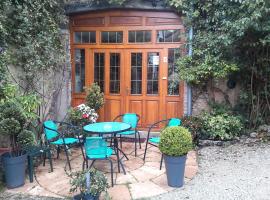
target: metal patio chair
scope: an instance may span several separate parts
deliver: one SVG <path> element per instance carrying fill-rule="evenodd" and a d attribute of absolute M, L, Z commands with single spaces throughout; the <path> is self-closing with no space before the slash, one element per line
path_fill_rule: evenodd
<path fill-rule="evenodd" d="M 151 134 L 151 130 L 161 123 L 165 123 L 165 127 L 178 126 L 180 126 L 182 122 L 181 121 L 179 118 L 171 118 L 169 119 L 163 120 L 156 122 L 150 126 L 149 130 L 148 131 L 147 137 L 145 150 L 143 160 L 145 161 L 146 156 L 148 147 L 148 144 L 152 146 L 158 147 L 158 146 L 160 142 L 160 136 L 150 137 Z M 163 159 L 163 154 L 161 154 L 160 169 L 161 171 Z"/>
<path fill-rule="evenodd" d="M 75 145 L 79 144 L 80 141 L 79 136 L 76 135 L 77 130 L 78 131 L 77 127 L 65 122 L 59 122 L 50 120 L 43 122 L 43 126 L 45 135 L 46 142 L 47 142 L 49 146 L 53 145 L 57 147 L 57 158 L 58 160 L 61 148 L 63 148 L 65 152 L 69 169 L 70 170 L 71 170 L 71 166 L 69 156 L 67 151 Z M 68 127 L 68 131 L 66 130 L 61 130 L 58 128 L 62 126 L 62 125 Z M 73 137 L 66 137 L 64 136 L 68 134 L 69 135 L 73 135 Z"/>
<path fill-rule="evenodd" d="M 85 156 L 83 164 L 83 168 L 84 168 L 84 163 L 88 169 L 88 160 L 92 160 L 92 162 L 89 168 L 91 168 L 96 160 L 107 160 L 110 162 L 111 172 L 111 183 L 113 188 L 113 163 L 111 159 L 109 158 L 111 157 L 113 153 L 113 149 L 109 147 L 107 147 L 107 144 L 105 140 L 101 137 L 86 137 L 85 144 L 84 142 L 85 152 Z"/>
<path fill-rule="evenodd" d="M 122 139 L 125 138 L 129 138 L 126 136 L 129 136 L 134 135 L 135 145 L 135 156 L 137 156 L 137 134 L 138 136 L 140 149 L 141 149 L 140 134 L 138 130 L 137 129 L 138 123 L 140 119 L 140 116 L 138 114 L 134 113 L 127 113 L 120 115 L 116 117 L 113 121 L 121 120 L 122 122 L 130 124 L 132 129 L 131 130 L 119 133 L 118 134 L 120 137 L 120 145 L 122 149 Z"/>

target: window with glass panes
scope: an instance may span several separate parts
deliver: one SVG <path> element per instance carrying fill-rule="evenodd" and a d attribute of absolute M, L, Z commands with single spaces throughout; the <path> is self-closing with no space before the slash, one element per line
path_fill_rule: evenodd
<path fill-rule="evenodd" d="M 160 43 L 165 43 L 180 42 L 181 40 L 181 34 L 179 29 L 174 29 L 176 30 L 158 30 L 157 33 L 157 42 Z"/>
<path fill-rule="evenodd" d="M 176 60 L 181 56 L 179 48 L 172 48 L 168 49 L 168 91 L 167 89 L 168 95 L 179 95 L 179 80 L 177 72 Z"/>
<path fill-rule="evenodd" d="M 120 92 L 120 53 L 110 53 L 110 93 L 117 94 L 121 93 Z"/>
<path fill-rule="evenodd" d="M 142 53 L 131 53 L 131 94 L 141 94 L 142 92 Z"/>
<path fill-rule="evenodd" d="M 75 93 L 80 93 L 84 91 L 85 83 L 85 50 L 83 49 L 75 49 Z"/>
<path fill-rule="evenodd" d="M 94 56 L 94 82 L 95 82 L 99 85 L 102 92 L 104 92 L 104 77 L 105 69 L 104 71 L 105 67 L 105 54 L 103 53 L 95 53 Z"/>

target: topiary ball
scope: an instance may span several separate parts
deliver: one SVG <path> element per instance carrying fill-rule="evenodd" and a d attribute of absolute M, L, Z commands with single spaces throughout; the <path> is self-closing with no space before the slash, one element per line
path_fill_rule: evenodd
<path fill-rule="evenodd" d="M 192 138 L 191 134 L 188 129 L 185 128 L 180 126 L 174 126 L 172 127 L 168 127 L 161 131 L 160 141 L 159 148 L 162 153 L 169 156 L 182 156 L 187 154 L 193 147 Z"/>
<path fill-rule="evenodd" d="M 18 133 L 21 129 L 21 125 L 20 124 L 16 119 L 12 118 L 7 118 L 0 121 L 0 134 L 6 135 L 10 136 L 18 134 Z"/>
<path fill-rule="evenodd" d="M 26 130 L 21 131 L 18 135 L 17 142 L 18 140 L 19 145 L 23 148 L 27 148 L 27 147 L 35 145 L 36 141 L 35 139 L 35 135 L 32 131 Z"/>

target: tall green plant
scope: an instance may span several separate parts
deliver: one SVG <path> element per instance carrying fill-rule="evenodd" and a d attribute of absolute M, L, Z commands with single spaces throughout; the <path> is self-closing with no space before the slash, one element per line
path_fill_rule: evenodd
<path fill-rule="evenodd" d="M 270 11 L 270 1 L 266 0 L 259 0 L 255 1 L 249 0 L 222 0 L 212 1 L 190 0 L 166 0 L 169 4 L 185 14 L 185 23 L 187 27 L 193 27 L 194 33 L 192 42 L 193 52 L 192 57 L 186 56 L 182 58 L 178 61 L 180 78 L 192 84 L 197 87 L 207 84 L 212 86 L 212 92 L 214 88 L 213 83 L 215 79 L 223 78 L 233 73 L 238 74 L 238 82 L 242 87 L 241 97 L 238 110 L 249 119 L 249 126 L 254 127 L 261 123 L 270 121 L 269 117 L 270 113 L 270 77 L 270 56 L 269 52 L 270 48 L 270 23 L 269 19 Z"/>
<path fill-rule="evenodd" d="M 93 83 L 90 87 L 86 89 L 87 96 L 86 97 L 86 103 L 88 106 L 96 111 L 97 111 L 103 106 L 105 102 L 104 101 L 104 95 L 97 83 Z"/>

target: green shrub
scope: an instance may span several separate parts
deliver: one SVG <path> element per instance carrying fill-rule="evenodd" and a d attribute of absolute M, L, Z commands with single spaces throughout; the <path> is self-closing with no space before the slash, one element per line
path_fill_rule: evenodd
<path fill-rule="evenodd" d="M 70 192 L 75 192 L 79 191 L 83 194 L 90 194 L 94 196 L 98 195 L 102 192 L 107 191 L 107 190 L 109 186 L 107 182 L 107 177 L 101 172 L 97 170 L 93 169 L 87 169 L 89 170 L 81 171 L 77 171 L 71 174 L 71 182 L 70 180 L 71 187 Z M 90 189 L 89 191 L 86 185 L 86 174 L 89 173 L 90 173 Z"/>
<path fill-rule="evenodd" d="M 18 135 L 18 139 L 17 137 L 18 143 L 22 148 L 26 148 L 30 146 L 32 146 L 36 144 L 35 135 L 32 131 L 26 130 L 21 131 Z"/>
<path fill-rule="evenodd" d="M 173 156 L 182 156 L 187 154 L 193 147 L 192 138 L 191 134 L 188 129 L 183 127 L 178 126 L 174 126 L 172 127 L 168 127 L 164 129 L 161 131 L 160 142 L 159 147 L 161 152 L 166 155 Z"/>
<path fill-rule="evenodd" d="M 186 116 L 182 118 L 182 126 L 186 128 L 191 132 L 193 141 L 196 145 L 197 144 L 203 125 L 202 119 L 198 117 L 190 116 Z"/>
<path fill-rule="evenodd" d="M 86 105 L 95 110 L 96 111 L 98 111 L 104 104 L 104 95 L 101 91 L 100 88 L 97 83 L 93 83 L 90 87 L 86 89 L 86 95 L 87 93 L 86 100 Z"/>
<path fill-rule="evenodd" d="M 214 115 L 208 113 L 204 113 L 202 114 L 203 126 L 203 134 L 210 139 L 219 140 L 230 140 L 236 137 L 237 136 L 239 136 L 243 128 L 243 125 L 241 121 L 240 117 L 231 115 L 226 113 L 222 114 Z"/>

